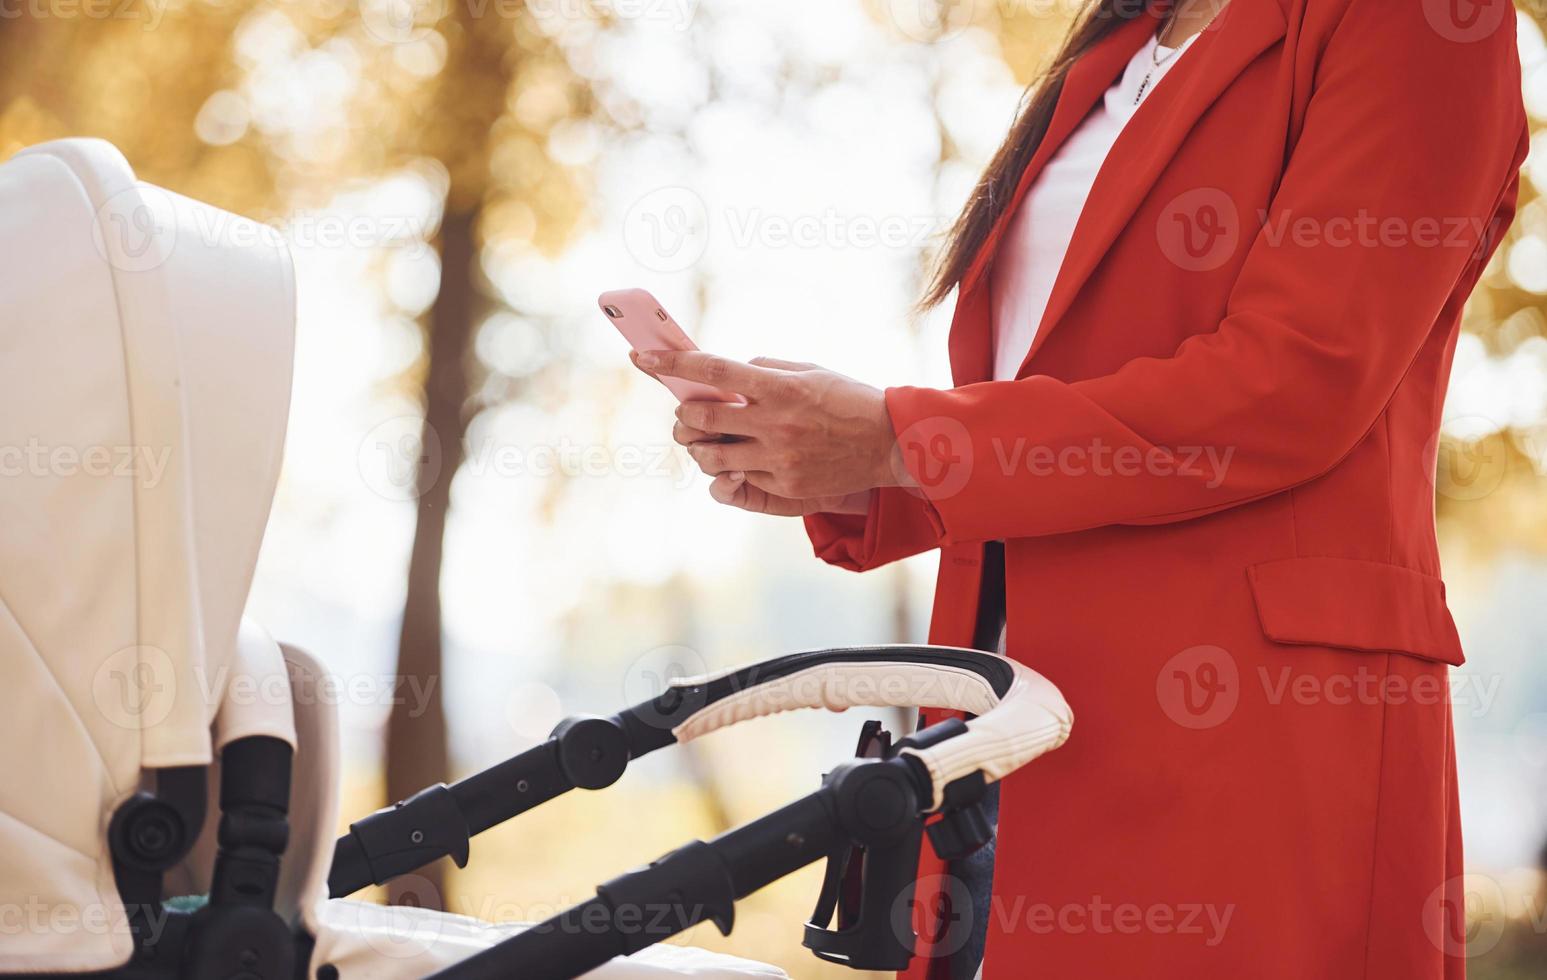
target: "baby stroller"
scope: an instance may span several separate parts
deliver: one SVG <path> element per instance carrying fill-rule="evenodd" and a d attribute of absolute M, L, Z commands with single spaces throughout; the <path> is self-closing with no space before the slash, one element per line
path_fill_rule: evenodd
<path fill-rule="evenodd" d="M 912 955 L 911 896 L 922 837 L 948 857 L 980 847 L 992 833 L 978 807 L 986 786 L 1064 742 L 1073 719 L 1054 686 L 1020 664 L 974 651 L 902 646 L 805 652 L 671 685 L 658 696 L 608 717 L 570 717 L 541 745 L 450 786 L 438 785 L 356 822 L 338 842 L 338 725 L 322 668 L 305 652 L 274 641 L 243 613 L 279 469 L 289 397 L 294 318 L 293 277 L 285 247 L 261 226 L 140 182 L 111 145 L 72 139 L 33 147 L 0 166 L 0 309 L 0 454 L 0 676 L 7 763 L 0 796 L 0 976 L 270 980 L 362 978 L 779 977 L 779 969 L 660 941 L 707 920 L 729 933 L 737 900 L 806 865 L 828 859 L 828 877 L 804 941 L 818 956 L 860 968 L 902 969 Z M 537 925 L 493 924 L 422 909 L 389 909 L 345 897 L 445 856 L 465 865 L 473 835 L 574 788 L 600 789 L 616 781 L 633 758 L 749 719 L 792 709 L 862 706 L 940 707 L 976 716 L 939 723 L 893 744 L 869 724 L 860 759 L 836 767 L 812 794 L 710 841 L 695 841 L 599 887 L 596 897 Z"/>

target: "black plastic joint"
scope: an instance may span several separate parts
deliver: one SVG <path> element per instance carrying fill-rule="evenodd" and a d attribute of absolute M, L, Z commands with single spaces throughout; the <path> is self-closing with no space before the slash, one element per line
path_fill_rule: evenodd
<path fill-rule="evenodd" d="M 134 795 L 116 810 L 110 824 L 109 835 L 115 860 L 138 870 L 157 872 L 167 870 L 187 853 L 197 828 L 190 828 L 183 814 L 171 804 L 151 794 L 142 792 Z"/>
<path fill-rule="evenodd" d="M 254 808 L 231 810 L 222 814 L 218 834 L 218 842 L 222 848 L 252 847 L 277 855 L 282 854 L 288 846 L 289 832 L 288 820 L 283 814 L 266 808 Z"/>
<path fill-rule="evenodd" d="M 464 867 L 468 861 L 470 832 L 460 807 L 448 787 L 442 783 L 429 787 L 391 807 L 378 811 L 350 825 L 350 836 L 358 844 L 374 883 L 379 884 L 414 870 L 439 857 L 450 856 L 458 867 Z"/>
<path fill-rule="evenodd" d="M 618 721 L 602 717 L 581 715 L 564 719 L 553 730 L 551 737 L 556 742 L 558 763 L 565 776 L 575 787 L 594 790 L 610 786 L 621 777 L 630 760 L 629 739 Z"/>
<path fill-rule="evenodd" d="M 734 921 L 735 885 L 730 869 L 713 847 L 702 841 L 693 841 L 634 871 L 624 874 L 597 888 L 597 893 L 610 909 L 613 926 L 631 954 L 705 921 L 712 922 L 725 936 L 730 934 Z"/>
<path fill-rule="evenodd" d="M 828 776 L 825 782 L 833 790 L 837 816 L 844 831 L 858 844 L 876 847 L 891 845 L 903 839 L 917 823 L 920 806 L 917 779 L 905 763 L 856 760 L 839 765 Z"/>
<path fill-rule="evenodd" d="M 956 860 L 970 855 L 994 838 L 995 831 L 981 805 L 988 786 L 984 773 L 977 771 L 948 783 L 942 790 L 941 817 L 926 828 L 931 843 L 938 856 L 944 860 Z"/>

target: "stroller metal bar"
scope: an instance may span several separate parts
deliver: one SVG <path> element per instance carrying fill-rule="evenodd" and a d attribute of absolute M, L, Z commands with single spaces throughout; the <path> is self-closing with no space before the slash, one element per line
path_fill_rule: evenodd
<path fill-rule="evenodd" d="M 502 980 L 515 975 L 527 980 L 571 980 L 619 956 L 629 955 L 708 920 L 728 935 L 734 918 L 734 902 L 854 841 L 872 845 L 896 841 L 916 831 L 922 818 L 919 801 L 930 799 L 929 787 L 921 787 L 921 770 L 904 759 L 848 763 L 835 769 L 821 789 L 751 823 L 704 842 L 694 842 L 599 887 L 597 896 L 432 976 L 431 980 Z"/>
<path fill-rule="evenodd" d="M 451 857 L 460 868 L 467 863 L 470 838 L 575 788 L 599 789 L 615 783 L 632 759 L 675 742 L 670 728 L 676 714 L 695 706 L 675 690 L 653 701 L 629 709 L 610 719 L 583 715 L 563 720 L 546 742 L 451 785 L 438 784 L 350 825 L 350 832 L 338 840 L 328 882 L 331 897 L 342 897 L 372 884 L 381 884 L 442 857 Z"/>
<path fill-rule="evenodd" d="M 788 655 L 711 677 L 686 679 L 672 684 L 658 696 L 607 718 L 581 715 L 561 722 L 547 742 L 450 786 L 441 783 L 356 822 L 337 843 L 329 880 L 329 895 L 339 898 L 372 884 L 381 884 L 442 857 L 451 857 L 459 867 L 466 865 L 470 837 L 575 788 L 599 789 L 615 783 L 631 760 L 677 742 L 679 730 L 702 711 L 738 694 L 765 687 L 776 692 L 779 684 L 806 671 L 834 665 L 908 663 L 947 666 L 980 677 L 996 697 L 1003 697 L 1014 679 L 1014 669 L 1004 659 L 969 650 L 923 646 L 879 646 L 817 650 Z M 772 697 L 769 706 L 784 703 Z"/>
<path fill-rule="evenodd" d="M 469 837 L 565 793 L 574 786 L 559 764 L 556 739 L 552 739 L 497 765 L 449 786 L 439 784 L 352 824 L 349 833 L 338 840 L 328 882 L 331 897 L 343 897 L 371 884 L 380 884 L 448 855 L 460 866 L 466 865 Z"/>

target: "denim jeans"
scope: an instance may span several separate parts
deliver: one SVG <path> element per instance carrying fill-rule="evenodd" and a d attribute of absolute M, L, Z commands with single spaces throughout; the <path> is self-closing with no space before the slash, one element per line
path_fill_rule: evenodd
<path fill-rule="evenodd" d="M 963 948 L 950 958 L 950 980 L 975 980 L 983 961 L 992 902 L 996 839 L 991 839 L 981 848 L 969 856 L 948 862 L 947 873 L 962 883 L 971 901 L 970 928 Z M 998 828 L 1000 786 L 996 783 L 989 786 L 982 805 L 990 826 Z"/>

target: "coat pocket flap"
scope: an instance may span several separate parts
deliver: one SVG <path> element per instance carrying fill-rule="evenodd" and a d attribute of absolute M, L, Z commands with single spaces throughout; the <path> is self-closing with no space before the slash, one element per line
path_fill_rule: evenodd
<path fill-rule="evenodd" d="M 1330 646 L 1370 652 L 1400 653 L 1459 667 L 1464 661 L 1459 638 L 1445 600 L 1444 583 L 1438 578 L 1384 563 L 1345 558 L 1307 557 L 1272 561 L 1250 566 L 1248 575 L 1263 633 L 1270 639 L 1285 644 Z"/>

